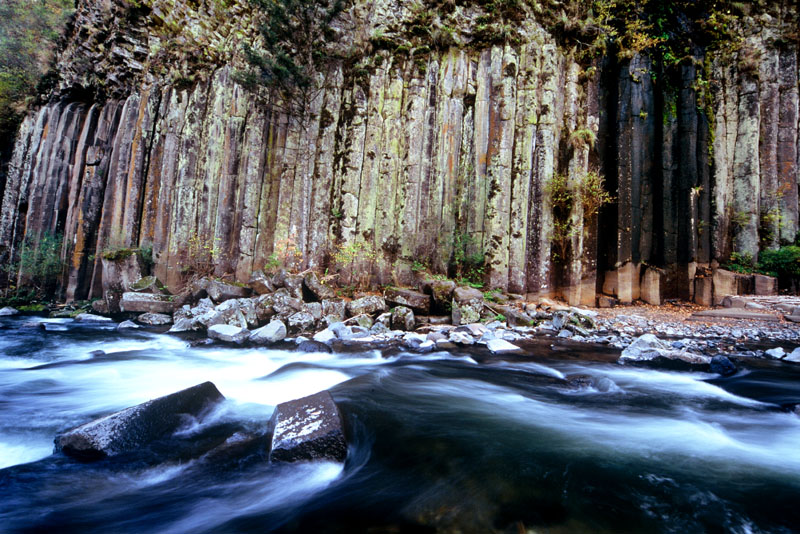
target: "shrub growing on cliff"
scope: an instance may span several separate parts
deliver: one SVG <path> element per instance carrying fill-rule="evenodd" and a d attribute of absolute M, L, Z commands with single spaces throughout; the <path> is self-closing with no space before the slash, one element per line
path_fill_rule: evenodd
<path fill-rule="evenodd" d="M 0 5 L 0 161 L 6 154 L 28 100 L 47 89 L 56 80 L 55 76 L 44 77 L 45 73 L 50 69 L 56 42 L 73 8 L 73 0 L 1 0 Z"/>
<path fill-rule="evenodd" d="M 20 249 L 18 264 L 15 269 L 20 273 L 24 285 L 32 286 L 40 297 L 52 298 L 58 286 L 64 265 L 61 259 L 61 251 L 63 240 L 62 235 L 45 232 L 40 238 L 38 243 L 28 240 L 23 243 Z"/>
<path fill-rule="evenodd" d="M 256 89 L 260 86 L 276 90 L 283 99 L 285 109 L 289 114 L 304 118 L 310 104 L 320 89 L 315 77 L 335 56 L 331 44 L 336 34 L 331 24 L 345 8 L 345 0 L 250 0 L 251 4 L 263 11 L 263 23 L 260 27 L 261 44 L 257 45 L 245 44 L 245 53 L 251 69 L 237 74 L 238 81 L 250 89 Z"/>

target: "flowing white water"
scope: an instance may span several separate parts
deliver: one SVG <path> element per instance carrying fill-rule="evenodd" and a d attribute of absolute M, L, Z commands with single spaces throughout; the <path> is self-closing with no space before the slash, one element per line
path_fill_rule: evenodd
<path fill-rule="evenodd" d="M 485 533 L 500 502 L 514 494 L 512 510 L 564 508 L 564 515 L 584 526 L 606 517 L 582 500 L 596 497 L 592 487 L 612 486 L 604 508 L 611 517 L 626 516 L 605 531 L 642 531 L 662 523 L 668 532 L 701 530 L 717 522 L 729 531 L 765 530 L 751 516 L 766 508 L 780 520 L 794 513 L 782 503 L 800 496 L 800 418 L 773 405 L 738 395 L 709 382 L 710 374 L 646 369 L 594 362 L 497 360 L 478 365 L 473 357 L 442 352 L 424 355 L 402 353 L 385 359 L 377 350 L 349 355 L 221 346 L 194 346 L 176 337 L 140 332 L 117 333 L 110 325 L 80 325 L 66 320 L 53 323 L 65 330 L 48 332 L 15 319 L 0 334 L 0 469 L 50 457 L 56 433 L 115 411 L 210 380 L 228 399 L 200 421 L 194 421 L 175 435 L 189 444 L 230 423 L 227 441 L 235 446 L 253 427 L 265 431 L 276 404 L 332 388 L 350 427 L 348 465 L 319 463 L 273 466 L 251 450 L 247 459 L 207 459 L 205 453 L 128 466 L 83 467 L 70 460 L 53 465 L 43 461 L 40 476 L 5 479 L 16 491 L 0 509 L 0 518 L 24 532 L 31 516 L 46 517 L 40 529 L 65 523 L 77 525 L 68 532 L 282 532 L 282 526 L 325 504 L 321 495 L 336 495 L 326 513 L 377 504 L 412 516 L 414 521 L 450 510 L 451 519 L 467 522 L 454 530 Z M 574 374 L 592 378 L 588 387 L 571 386 L 567 379 Z M 774 491 L 778 499 L 758 500 Z M 656 521 L 643 528 L 642 517 Z M 533 486 L 541 493 L 526 496 Z"/>

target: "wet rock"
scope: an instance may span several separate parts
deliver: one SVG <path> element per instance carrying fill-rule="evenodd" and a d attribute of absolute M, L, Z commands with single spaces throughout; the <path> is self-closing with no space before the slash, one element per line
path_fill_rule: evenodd
<path fill-rule="evenodd" d="M 313 329 L 316 323 L 313 315 L 307 312 L 301 311 L 289 316 L 287 320 L 287 326 L 290 334 L 296 334 L 309 331 Z"/>
<path fill-rule="evenodd" d="M 777 347 L 765 351 L 765 356 L 775 359 L 779 359 L 783 358 L 786 354 L 783 348 Z"/>
<path fill-rule="evenodd" d="M 800 363 L 800 347 L 799 347 L 797 348 L 796 348 L 784 358 L 784 361 L 796 363 Z"/>
<path fill-rule="evenodd" d="M 328 328 L 327 328 L 315 334 L 312 339 L 317 342 L 325 344 L 329 344 L 336 340 L 337 338 L 336 334 Z"/>
<path fill-rule="evenodd" d="M 400 288 L 388 288 L 384 293 L 384 297 L 386 301 L 399 307 L 404 307 L 411 308 L 415 313 L 419 313 L 425 315 L 430 312 L 431 300 L 430 296 L 410 289 Z"/>
<path fill-rule="evenodd" d="M 250 278 L 248 284 L 252 291 L 258 295 L 263 295 L 271 293 L 276 289 L 272 282 L 271 278 L 266 276 L 263 271 L 257 270 L 252 273 Z"/>
<path fill-rule="evenodd" d="M 639 361 L 652 359 L 660 356 L 663 351 L 671 350 L 671 348 L 666 342 L 659 339 L 654 334 L 643 334 L 627 347 L 623 350 L 620 360 L 634 360 Z"/>
<path fill-rule="evenodd" d="M 484 306 L 484 300 L 483 293 L 476 289 L 468 287 L 459 287 L 454 290 L 451 306 L 452 308 L 451 316 L 453 325 L 460 325 L 479 322 L 480 321 Z"/>
<path fill-rule="evenodd" d="M 343 339 L 351 334 L 351 329 L 341 322 L 331 324 L 328 328 L 340 339 Z"/>
<path fill-rule="evenodd" d="M 417 350 L 424 342 L 428 341 L 426 336 L 421 334 L 411 333 L 406 333 L 402 339 L 402 344 L 406 347 L 412 350 Z"/>
<path fill-rule="evenodd" d="M 135 292 L 158 294 L 169 294 L 169 292 L 162 282 L 154 276 L 148 276 L 141 278 L 129 286 L 130 291 Z"/>
<path fill-rule="evenodd" d="M 91 314 L 87 313 L 81 313 L 74 318 L 75 321 L 87 323 L 109 323 L 114 321 L 110 318 Z"/>
<path fill-rule="evenodd" d="M 287 336 L 287 329 L 285 325 L 282 321 L 275 319 L 265 326 L 254 330 L 250 335 L 248 339 L 251 343 L 262 345 L 266 345 L 282 341 Z"/>
<path fill-rule="evenodd" d="M 414 312 L 409 308 L 405 306 L 398 306 L 392 310 L 391 321 L 392 329 L 404 331 L 410 331 L 414 329 L 415 323 Z"/>
<path fill-rule="evenodd" d="M 330 347 L 326 344 L 319 341 L 311 340 L 304 340 L 298 345 L 297 350 L 301 352 L 310 353 L 331 353 L 332 351 Z"/>
<path fill-rule="evenodd" d="M 569 338 L 573 336 L 573 332 L 570 332 L 572 331 L 565 329 L 563 329 L 558 332 L 557 337 L 560 338 Z"/>
<path fill-rule="evenodd" d="M 370 315 L 378 312 L 382 312 L 386 310 L 386 302 L 382 297 L 376 296 L 367 296 L 348 302 L 347 305 L 347 311 L 350 316 L 356 316 L 364 314 Z"/>
<path fill-rule="evenodd" d="M 173 320 L 173 324 L 168 332 L 171 333 L 177 333 L 184 332 L 195 331 L 200 329 L 198 324 L 191 319 L 185 317 L 181 317 Z"/>
<path fill-rule="evenodd" d="M 124 292 L 119 305 L 121 311 L 129 312 L 148 313 L 163 313 L 172 314 L 177 307 L 172 296 L 160 295 L 146 293 Z"/>
<path fill-rule="evenodd" d="M 716 355 L 711 359 L 710 366 L 710 371 L 725 376 L 729 376 L 736 373 L 737 369 L 734 363 L 728 358 L 722 355 Z"/>
<path fill-rule="evenodd" d="M 126 320 L 122 322 L 117 326 L 117 330 L 139 329 L 141 329 L 141 327 L 132 321 L 128 320 Z"/>
<path fill-rule="evenodd" d="M 236 299 L 249 297 L 253 291 L 249 287 L 241 286 L 213 279 L 208 281 L 206 290 L 209 296 L 214 302 L 219 303 L 232 299 Z"/>
<path fill-rule="evenodd" d="M 461 345 L 471 345 L 475 344 L 475 338 L 468 334 L 463 332 L 451 331 L 448 338 L 450 342 Z"/>
<path fill-rule="evenodd" d="M 136 320 L 137 322 L 151 326 L 161 326 L 165 325 L 172 324 L 173 321 L 170 315 L 154 313 L 146 313 L 137 317 Z"/>
<path fill-rule="evenodd" d="M 19 311 L 12 307 L 6 307 L 1 308 L 0 310 L 0 316 L 11 316 L 18 315 Z"/>
<path fill-rule="evenodd" d="M 212 382 L 205 383 L 132 407 L 78 427 L 61 434 L 55 438 L 56 450 L 82 460 L 93 460 L 137 450 L 155 440 L 167 437 L 187 423 L 190 418 L 200 418 L 208 409 L 225 399 Z"/>
<path fill-rule="evenodd" d="M 303 278 L 303 283 L 308 293 L 312 295 L 316 301 L 322 301 L 328 299 L 332 299 L 335 295 L 335 291 L 330 287 L 321 281 L 316 273 L 310 270 Z"/>
<path fill-rule="evenodd" d="M 464 325 L 460 326 L 454 329 L 455 332 L 464 332 L 476 337 L 480 337 L 490 330 L 485 325 L 478 323 L 471 323 Z"/>
<path fill-rule="evenodd" d="M 324 391 L 314 395 L 280 404 L 276 407 L 273 417 L 274 430 L 269 458 L 274 462 L 288 462 L 322 460 L 344 461 L 347 455 L 347 447 L 342 420 L 338 409 L 329 392 Z"/>
<path fill-rule="evenodd" d="M 454 343 L 448 339 L 439 339 L 434 342 L 437 350 L 453 350 L 458 348 L 458 345 Z M 428 340 L 429 342 L 432 340 Z"/>
<path fill-rule="evenodd" d="M 208 330 L 208 337 L 214 339 L 229 343 L 241 344 L 250 337 L 250 332 L 245 328 L 238 326 L 223 324 L 217 324 L 211 326 Z"/>
<path fill-rule="evenodd" d="M 495 338 L 487 340 L 486 345 L 489 350 L 493 353 L 498 354 L 504 354 L 508 353 L 521 352 L 521 348 L 507 341 L 502 339 Z"/>

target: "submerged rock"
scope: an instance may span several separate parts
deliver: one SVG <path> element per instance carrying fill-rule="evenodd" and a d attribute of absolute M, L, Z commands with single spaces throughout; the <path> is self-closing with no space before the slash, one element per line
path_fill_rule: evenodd
<path fill-rule="evenodd" d="M 273 418 L 275 424 L 269 461 L 280 462 L 288 462 L 322 460 L 344 461 L 347 455 L 347 448 L 342 421 L 336 405 L 328 390 L 307 397 L 279 404 L 276 408 Z"/>
<path fill-rule="evenodd" d="M 62 451 L 69 456 L 84 460 L 92 460 L 136 450 L 152 441 L 169 436 L 187 422 L 188 418 L 198 418 L 212 406 L 222 401 L 224 397 L 211 382 L 206 382 L 187 389 L 134 406 L 78 427 L 61 434 L 55 438 L 55 451 Z"/>
<path fill-rule="evenodd" d="M 110 318 L 92 314 L 86 313 L 81 313 L 75 317 L 75 321 L 81 322 L 92 323 L 107 323 L 114 321 Z"/>
<path fill-rule="evenodd" d="M 710 370 L 723 376 L 729 376 L 736 373 L 737 369 L 734 363 L 728 358 L 722 355 L 716 355 L 711 359 Z"/>

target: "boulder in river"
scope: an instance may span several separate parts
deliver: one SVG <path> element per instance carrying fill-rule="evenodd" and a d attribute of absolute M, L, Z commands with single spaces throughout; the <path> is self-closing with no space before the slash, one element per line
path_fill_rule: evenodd
<path fill-rule="evenodd" d="M 729 376 L 735 374 L 737 369 L 735 365 L 728 357 L 721 355 L 716 355 L 711 359 L 710 366 L 710 370 L 723 376 Z"/>
<path fill-rule="evenodd" d="M 206 382 L 187 389 L 134 406 L 70 430 L 56 437 L 55 442 L 56 451 L 61 451 L 70 456 L 83 460 L 94 460 L 136 450 L 155 440 L 169 436 L 187 422 L 188 418 L 200 418 L 210 407 L 225 399 L 212 382 Z"/>
<path fill-rule="evenodd" d="M 240 344 L 247 340 L 251 333 L 245 328 L 238 326 L 222 324 L 212 325 L 208 330 L 208 334 L 209 338 L 216 339 L 224 342 Z"/>
<path fill-rule="evenodd" d="M 347 448 L 342 421 L 338 408 L 327 390 L 307 397 L 279 404 L 273 416 L 274 428 L 270 460 L 278 462 L 290 462 L 314 460 L 325 460 L 344 461 L 347 454 Z"/>
<path fill-rule="evenodd" d="M 251 343 L 260 344 L 272 344 L 283 340 L 287 334 L 287 329 L 285 325 L 282 321 L 275 319 L 265 326 L 253 331 L 250 335 L 249 340 Z"/>
<path fill-rule="evenodd" d="M 108 323 L 113 322 L 111 318 L 91 314 L 87 313 L 81 313 L 75 317 L 75 321 L 87 323 Z"/>
<path fill-rule="evenodd" d="M 3 307 L 0 311 L 0 316 L 11 316 L 18 315 L 19 311 L 12 307 Z"/>

